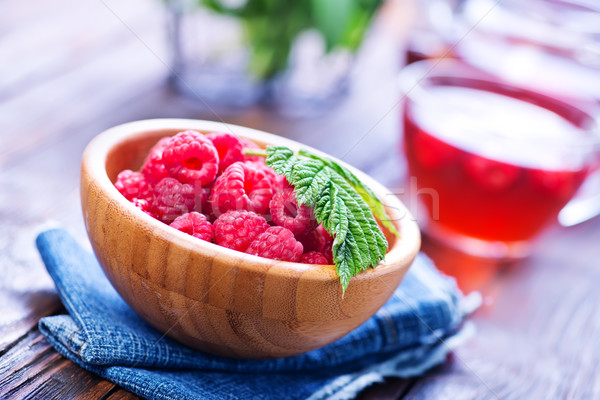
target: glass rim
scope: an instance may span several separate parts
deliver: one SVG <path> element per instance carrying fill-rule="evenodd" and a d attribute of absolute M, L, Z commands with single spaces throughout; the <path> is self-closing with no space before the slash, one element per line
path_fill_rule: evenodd
<path fill-rule="evenodd" d="M 516 98 L 521 101 L 538 106 L 560 116 L 578 129 L 586 133 L 586 142 L 594 148 L 596 152 L 600 152 L 600 106 L 594 106 L 573 99 L 575 104 L 556 97 L 551 93 L 541 93 L 533 88 L 527 88 L 480 69 L 461 60 L 455 59 L 427 59 L 412 63 L 402 68 L 397 77 L 397 83 L 401 93 L 401 103 L 408 101 L 417 103 L 425 96 L 426 88 L 430 86 L 449 86 L 462 87 L 512 97 L 509 93 L 525 94 L 528 98 Z M 564 111 L 564 113 L 544 105 L 550 104 Z M 542 99 L 543 103 L 534 102 L 533 99 Z M 486 84 L 491 89 L 476 84 Z M 571 113 L 577 114 L 575 118 Z"/>

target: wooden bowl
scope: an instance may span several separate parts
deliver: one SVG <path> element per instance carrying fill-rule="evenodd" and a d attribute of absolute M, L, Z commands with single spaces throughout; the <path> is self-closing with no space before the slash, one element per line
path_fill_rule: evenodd
<path fill-rule="evenodd" d="M 216 131 L 231 132 L 254 141 L 259 145 L 274 144 L 317 151 L 284 138 L 243 127 L 207 121 L 176 119 L 161 119 L 132 122 L 109 129 L 91 141 L 83 154 L 81 178 L 81 199 L 86 228 L 97 258 L 109 280 L 126 302 L 143 318 L 163 333 L 193 348 L 219 355 L 240 358 L 264 358 L 290 356 L 316 349 L 337 340 L 360 325 L 370 317 L 388 300 L 403 278 L 420 247 L 420 234 L 416 224 L 402 203 L 379 184 L 364 174 L 351 168 L 354 173 L 383 199 L 402 237 L 398 239 L 386 232 L 390 245 L 384 263 L 353 278 L 344 296 L 333 266 L 319 266 L 271 260 L 238 252 L 200 240 L 171 228 L 140 211 L 121 195 L 112 184 L 122 169 L 139 169 L 150 148 L 159 138 L 189 129 L 205 132 Z"/>

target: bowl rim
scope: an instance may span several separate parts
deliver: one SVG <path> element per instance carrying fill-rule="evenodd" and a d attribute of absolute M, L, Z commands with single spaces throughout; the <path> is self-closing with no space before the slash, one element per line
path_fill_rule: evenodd
<path fill-rule="evenodd" d="M 92 139 L 83 152 L 81 168 L 82 178 L 84 174 L 118 207 L 130 218 L 165 241 L 174 242 L 192 252 L 199 252 L 216 257 L 220 252 L 235 261 L 237 268 L 251 271 L 267 268 L 270 274 L 286 274 L 288 269 L 300 272 L 319 271 L 323 273 L 311 274 L 311 279 L 340 281 L 332 265 L 325 269 L 323 265 L 315 265 L 273 260 L 240 252 L 197 239 L 185 233 L 176 230 L 144 213 L 119 193 L 109 178 L 106 169 L 106 159 L 112 149 L 119 144 L 160 131 L 173 131 L 174 133 L 185 130 L 224 132 L 265 143 L 284 145 L 294 150 L 302 148 L 322 156 L 328 157 L 350 169 L 359 179 L 365 183 L 379 196 L 390 191 L 374 179 L 361 171 L 334 157 L 308 146 L 290 139 L 247 127 L 221 122 L 190 119 L 165 118 L 141 120 L 124 123 L 105 130 Z M 390 215 L 401 235 L 388 250 L 384 260 L 374 268 L 369 268 L 351 279 L 360 280 L 385 275 L 397 268 L 408 267 L 420 249 L 421 237 L 417 223 L 406 207 L 395 195 L 386 197 L 385 205 Z"/>

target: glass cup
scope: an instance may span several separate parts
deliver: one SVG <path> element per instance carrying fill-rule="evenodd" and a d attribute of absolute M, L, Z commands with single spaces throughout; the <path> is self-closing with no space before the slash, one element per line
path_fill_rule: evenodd
<path fill-rule="evenodd" d="M 404 130 L 403 145 L 410 175 L 421 208 L 416 210 L 417 218 L 428 235 L 464 252 L 485 257 L 519 258 L 529 254 L 531 239 L 556 220 L 560 211 L 574 196 L 590 172 L 597 167 L 600 150 L 597 120 L 587 111 L 557 99 L 509 84 L 457 60 L 432 61 L 412 63 L 401 72 L 400 83 L 405 99 L 402 115 Z"/>

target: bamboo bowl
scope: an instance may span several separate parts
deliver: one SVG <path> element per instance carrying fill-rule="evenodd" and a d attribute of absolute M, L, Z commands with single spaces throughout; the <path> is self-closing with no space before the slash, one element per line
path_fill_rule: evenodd
<path fill-rule="evenodd" d="M 109 129 L 92 140 L 83 154 L 81 176 L 81 201 L 86 228 L 94 251 L 106 275 L 119 294 L 139 315 L 163 333 L 193 348 L 219 355 L 240 358 L 266 358 L 292 356 L 324 346 L 340 338 L 360 325 L 375 313 L 390 297 L 403 278 L 420 247 L 420 234 L 416 224 L 402 203 L 374 180 L 352 168 L 353 172 L 383 199 L 402 237 L 397 239 L 386 232 L 390 246 L 384 263 L 353 278 L 344 296 L 333 266 L 317 266 L 271 260 L 238 252 L 203 241 L 171 228 L 140 211 L 122 196 L 112 184 L 122 169 L 139 169 L 149 149 L 161 137 L 189 129 L 205 132 L 216 131 L 233 132 L 260 145 L 274 144 L 320 152 L 284 138 L 243 127 L 199 120 L 160 119 L 132 122 Z"/>

